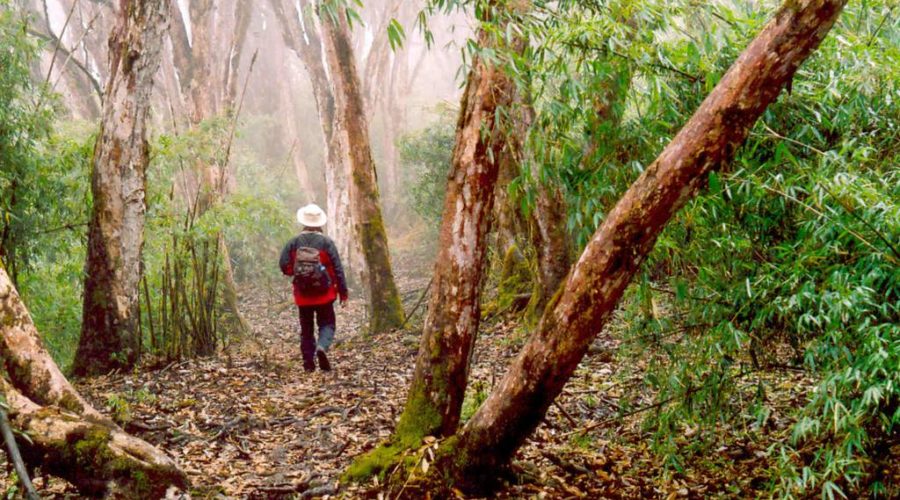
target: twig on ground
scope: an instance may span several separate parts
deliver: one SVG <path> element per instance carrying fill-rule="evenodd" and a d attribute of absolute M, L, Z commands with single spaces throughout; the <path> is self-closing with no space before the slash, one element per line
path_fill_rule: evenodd
<path fill-rule="evenodd" d="M 407 314 L 404 322 L 401 326 L 401 330 L 405 328 L 413 316 L 418 310 L 425 298 L 428 294 L 432 285 L 434 280 L 434 276 L 432 276 L 429 282 L 424 291 L 410 313 Z"/>
<path fill-rule="evenodd" d="M 574 426 L 578 425 L 577 421 L 572 417 L 558 401 L 554 401 L 553 404 L 571 424 Z"/>

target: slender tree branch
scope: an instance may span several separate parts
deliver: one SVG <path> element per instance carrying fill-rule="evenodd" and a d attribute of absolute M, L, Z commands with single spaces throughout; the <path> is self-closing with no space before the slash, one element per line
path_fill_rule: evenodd
<path fill-rule="evenodd" d="M 244 103 L 244 100 L 250 77 L 252 74 L 258 55 L 258 49 L 252 57 L 243 87 L 238 106 L 233 115 L 229 139 L 227 144 L 223 164 L 220 173 L 218 189 L 220 193 L 224 192 L 225 175 L 230 159 L 232 148 L 237 126 L 237 122 Z"/>
<path fill-rule="evenodd" d="M 871 47 L 874 43 L 883 28 L 889 19 L 891 18 L 896 7 L 894 4 L 890 9 L 884 16 L 880 24 L 872 34 L 869 40 L 866 45 L 867 47 Z"/>
<path fill-rule="evenodd" d="M 103 98 L 103 92 L 99 82 L 84 64 L 78 59 L 73 56 L 71 52 L 60 44 L 58 42 L 54 50 L 61 52 L 68 57 L 75 65 L 88 79 L 92 87 L 102 102 Z M 27 32 L 31 35 L 49 42 L 57 42 L 59 39 L 54 35 L 49 35 L 32 29 L 28 29 Z"/>
<path fill-rule="evenodd" d="M 29 500 L 39 500 L 40 498 L 30 478 L 17 444 L 8 418 L 5 399 L 0 398 L 0 431 L 6 444 L 7 453 L 22 486 L 25 491 L 25 497 Z"/>
<path fill-rule="evenodd" d="M 75 0 L 72 5 L 69 11 L 64 24 L 60 33 L 56 38 L 56 47 L 51 58 L 51 62 L 44 82 L 45 86 L 49 83 L 56 60 L 56 51 L 59 50 L 62 44 L 62 39 L 65 35 L 68 26 L 78 4 L 78 0 Z M 49 13 L 47 10 L 47 5 L 45 0 L 44 5 L 48 32 L 52 34 L 52 27 L 50 22 Z M 44 94 L 40 95 L 43 99 Z"/>

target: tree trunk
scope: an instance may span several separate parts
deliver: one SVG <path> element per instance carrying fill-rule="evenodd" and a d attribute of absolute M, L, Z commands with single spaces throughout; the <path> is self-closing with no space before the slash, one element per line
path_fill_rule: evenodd
<path fill-rule="evenodd" d="M 552 179 L 544 178 L 537 164 L 531 160 L 528 143 L 528 136 L 535 119 L 535 114 L 529 88 L 516 90 L 510 112 L 512 118 L 508 124 L 509 141 L 501 157 L 501 170 L 497 187 L 497 206 L 495 210 L 499 223 L 498 238 L 505 260 L 512 257 L 511 251 L 521 244 L 520 236 L 526 232 L 525 226 L 530 226 L 530 241 L 534 248 L 537 261 L 537 277 L 529 306 L 529 313 L 539 317 L 546 304 L 564 280 L 571 266 L 570 236 L 567 229 L 567 207 L 562 188 Z M 507 186 L 523 172 L 531 176 L 531 183 L 535 193 L 531 216 L 528 223 L 523 221 L 518 209 L 508 195 Z"/>
<path fill-rule="evenodd" d="M 742 54 L 678 135 L 621 198 L 585 249 L 560 296 L 551 303 L 534 335 L 484 404 L 456 437 L 446 442 L 435 468 L 463 489 L 482 489 L 537 427 L 586 352 L 594 337 L 602 330 L 629 283 L 670 218 L 697 193 L 710 173 L 729 161 L 757 119 L 793 77 L 797 69 L 825 37 L 847 0 L 789 0 Z"/>
<path fill-rule="evenodd" d="M 510 105 L 513 83 L 501 68 L 478 57 L 473 63 L 462 99 L 440 233 L 439 253 L 436 260 L 433 284 L 414 376 L 405 408 L 395 431 L 395 439 L 414 447 L 421 437 L 429 435 L 446 436 L 456 432 L 466 387 L 471 355 L 480 320 L 480 295 L 486 249 L 486 238 L 491 229 L 495 187 L 499 168 L 498 161 L 503 144 L 495 139 L 495 114 L 498 108 Z M 478 35 L 480 47 L 495 47 L 491 35 L 484 29 Z"/>
<path fill-rule="evenodd" d="M 29 437 L 18 442 L 27 463 L 71 481 L 85 495 L 110 495 L 127 498 L 160 498 L 172 485 L 185 490 L 189 486 L 187 478 L 167 456 L 146 442 L 128 435 L 90 406 L 67 381 L 42 345 L 39 335 L 26 308 L 4 269 L 0 267 L 0 370 L 0 391 L 6 396 L 12 427 Z"/>
<path fill-rule="evenodd" d="M 349 38 L 349 28 L 342 8 L 336 18 L 325 13 L 321 16 L 322 40 L 334 87 L 335 107 L 335 127 L 341 142 L 342 163 L 349 166 L 350 180 L 349 198 L 355 236 L 365 261 L 370 310 L 370 333 L 380 333 L 402 326 L 404 322 L 404 313 L 393 275 L 387 237 L 382 215 L 374 161 L 372 157 L 368 126 L 356 64 Z"/>
<path fill-rule="evenodd" d="M 172 34 L 173 56 L 178 67 L 182 88 L 186 96 L 190 96 L 190 124 L 196 128 L 203 121 L 225 112 L 236 112 L 240 61 L 251 17 L 247 2 L 235 2 L 233 11 L 234 25 L 229 29 L 219 11 L 225 11 L 211 0 L 192 0 L 188 6 L 189 20 L 183 19 L 181 11 L 176 7 L 173 11 L 179 21 Z M 189 208 L 197 218 L 219 203 L 228 193 L 233 180 L 227 165 L 206 164 L 198 160 L 190 187 L 198 191 L 185 193 L 189 201 Z M 250 326 L 240 311 L 236 283 L 224 234 L 220 233 L 215 236 L 222 261 L 222 301 L 219 305 L 224 317 L 234 318 L 228 325 L 235 331 L 248 334 Z M 191 36 L 188 40 L 186 26 L 190 22 Z M 227 49 L 224 57 L 216 57 L 223 51 L 222 46 Z"/>
<path fill-rule="evenodd" d="M 225 102 L 227 107 L 234 113 L 238 104 L 239 90 L 239 74 L 244 46 L 252 17 L 251 10 L 252 4 L 248 1 L 234 0 L 234 27 L 233 34 L 229 48 L 229 55 L 225 78 Z"/>
<path fill-rule="evenodd" d="M 89 229 L 82 332 L 73 368 L 77 375 L 104 373 L 116 368 L 128 369 L 137 362 L 141 345 L 138 302 L 144 227 L 146 170 L 149 160 L 147 127 L 154 76 L 158 67 L 163 37 L 167 25 L 168 1 L 122 0 L 120 21 L 110 38 L 111 61 L 101 128 L 94 151 L 92 180 L 93 208 Z"/>
<path fill-rule="evenodd" d="M 538 280 L 529 308 L 534 317 L 540 317 L 548 303 L 557 292 L 566 279 L 572 265 L 572 243 L 567 227 L 568 212 L 564 194 L 560 186 L 549 179 L 544 179 L 535 167 L 530 172 L 532 182 L 537 192 L 535 198 L 534 215 L 531 219 L 531 240 L 536 251 L 538 263 Z M 593 114 L 588 122 L 589 139 L 581 159 L 581 169 L 587 169 L 601 161 L 607 160 L 615 153 L 616 135 L 623 111 L 626 94 L 631 77 L 631 71 L 627 62 L 613 60 L 607 62 L 603 77 L 595 79 L 592 107 Z"/>
<path fill-rule="evenodd" d="M 297 110 L 292 84 L 293 79 L 287 76 L 278 81 L 279 99 L 282 111 L 280 114 L 282 135 L 281 140 L 289 156 L 286 160 L 291 163 L 298 183 L 298 188 L 301 193 L 301 199 L 304 204 L 321 202 L 316 197 L 309 169 L 303 157 L 304 152 L 300 142 L 301 134 L 297 126 L 298 121 Z M 282 57 L 286 57 L 288 51 L 280 50 Z"/>
<path fill-rule="evenodd" d="M 311 14 L 310 1 L 300 2 L 300 12 L 290 3 L 283 0 L 270 0 L 272 6 L 280 25 L 285 44 L 297 53 L 309 76 L 319 116 L 324 145 L 324 165 L 326 192 L 326 208 L 329 218 L 329 223 L 326 228 L 336 245 L 345 265 L 345 273 L 351 281 L 355 279 L 357 272 L 356 250 L 353 246 L 351 217 L 349 203 L 348 168 L 343 162 L 340 149 L 340 141 L 335 129 L 335 99 L 331 81 L 325 66 L 320 36 L 316 28 L 316 18 Z M 299 16 L 303 16 L 303 24 L 301 25 Z"/>

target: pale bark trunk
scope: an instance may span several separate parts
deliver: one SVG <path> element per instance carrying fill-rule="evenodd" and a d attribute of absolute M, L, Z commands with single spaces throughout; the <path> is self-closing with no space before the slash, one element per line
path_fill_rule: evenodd
<path fill-rule="evenodd" d="M 171 485 L 185 490 L 188 486 L 187 478 L 167 456 L 146 442 L 128 435 L 89 405 L 67 381 L 44 348 L 29 314 L 4 269 L 0 267 L 0 358 L 4 376 L 0 378 L 0 391 L 5 396 L 12 427 L 29 436 L 18 443 L 27 463 L 71 481 L 82 493 L 116 495 L 127 498 L 159 498 Z"/>
<path fill-rule="evenodd" d="M 442 462 L 434 467 L 460 487 L 476 490 L 484 487 L 542 421 L 548 409 L 574 371 L 596 335 L 603 329 L 625 290 L 670 218 L 701 189 L 709 173 L 729 161 L 761 114 L 793 77 L 798 67 L 822 41 L 838 17 L 847 0 L 789 0 L 748 47 L 676 137 L 621 198 L 587 246 L 558 299 L 551 303 L 537 330 L 495 390 L 458 435 L 447 443 L 442 453 Z"/>
<path fill-rule="evenodd" d="M 280 113 L 282 120 L 282 142 L 290 156 L 287 161 L 291 162 L 298 183 L 298 187 L 304 204 L 317 202 L 316 195 L 314 190 L 308 165 L 303 158 L 303 151 L 300 145 L 300 132 L 297 127 L 296 102 L 291 86 L 292 79 L 286 76 L 278 84 L 281 106 L 284 111 Z"/>
<path fill-rule="evenodd" d="M 495 187 L 499 165 L 494 159 L 499 158 L 502 144 L 493 140 L 496 108 L 509 104 L 514 85 L 502 69 L 477 58 L 473 63 L 462 99 L 440 233 L 439 253 L 436 260 L 433 283 L 414 376 L 404 411 L 397 426 L 393 439 L 413 447 L 423 435 L 450 435 L 456 431 L 467 383 L 469 364 L 480 320 L 480 296 L 486 250 L 486 238 L 491 229 Z M 493 46 L 489 35 L 483 29 L 479 34 L 480 46 Z"/>
<path fill-rule="evenodd" d="M 149 160 L 147 129 L 154 76 L 159 65 L 159 57 L 167 22 L 168 2 L 151 0 L 122 1 L 120 20 L 110 39 L 111 61 L 101 128 L 94 151 L 92 180 L 93 208 L 89 230 L 82 331 L 73 369 L 79 375 L 101 373 L 117 368 L 131 368 L 138 358 L 141 345 L 138 302 L 144 227 L 146 170 Z"/>
<path fill-rule="evenodd" d="M 370 333 L 380 333 L 402 326 L 404 319 L 403 309 L 393 275 L 387 237 L 380 206 L 380 199 L 361 88 L 349 36 L 349 28 L 342 11 L 335 20 L 326 14 L 321 17 L 322 40 L 333 83 L 335 102 L 335 128 L 341 143 L 342 162 L 349 167 L 350 178 L 349 189 L 349 199 L 356 240 L 365 260 L 367 288 L 370 307 Z"/>
<path fill-rule="evenodd" d="M 227 67 L 225 89 L 225 99 L 226 105 L 230 110 L 235 111 L 239 90 L 238 79 L 243 54 L 243 50 L 252 17 L 251 11 L 252 3 L 245 0 L 234 0 L 234 27 L 232 39 L 229 48 L 229 57 Z"/>
<path fill-rule="evenodd" d="M 349 203 L 348 166 L 343 162 L 340 150 L 340 141 L 334 127 L 335 119 L 335 101 L 333 89 L 325 64 L 321 41 L 316 25 L 316 20 L 311 11 L 311 3 L 307 1 L 300 2 L 301 13 L 297 11 L 293 3 L 282 0 L 269 0 L 279 21 L 284 43 L 297 53 L 309 76 L 320 120 L 324 145 L 324 171 L 326 190 L 326 209 L 329 219 L 326 229 L 335 243 L 342 258 L 345 262 L 345 273 L 351 281 L 356 278 L 359 259 L 353 245 L 351 217 Z M 300 26 L 299 15 L 303 15 L 304 25 Z"/>

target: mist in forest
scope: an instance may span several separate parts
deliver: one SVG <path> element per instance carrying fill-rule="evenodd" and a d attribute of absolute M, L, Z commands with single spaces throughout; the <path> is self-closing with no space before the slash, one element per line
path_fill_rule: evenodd
<path fill-rule="evenodd" d="M 163 48 L 162 61 L 154 83 L 152 113 L 155 134 L 180 134 L 197 121 L 197 96 L 210 95 L 204 119 L 224 116 L 240 107 L 236 125 L 237 161 L 260 163 L 265 169 L 253 173 L 293 177 L 296 189 L 292 200 L 298 204 L 313 201 L 325 205 L 324 148 L 319 114 L 308 70 L 297 52 L 298 45 L 309 45 L 315 26 L 305 26 L 300 3 L 284 2 L 285 14 L 280 18 L 274 7 L 280 2 L 195 1 L 179 0 L 170 16 L 170 34 Z M 462 47 L 472 31 L 472 22 L 464 12 L 431 16 L 428 27 L 435 36 L 430 46 L 416 23 L 417 6 L 396 0 L 375 0 L 357 11 L 362 21 L 353 24 L 351 35 L 365 102 L 372 148 L 384 201 L 392 208 L 388 221 L 409 218 L 402 211 L 398 148 L 403 138 L 438 120 L 447 120 L 449 111 L 457 108 L 462 82 Z M 66 114 L 76 122 L 92 123 L 98 121 L 108 68 L 108 38 L 114 22 L 115 2 L 93 2 L 78 0 L 30 0 L 28 7 L 33 13 L 34 31 L 59 50 L 45 50 L 34 73 L 45 76 L 59 94 Z M 398 23 L 406 33 L 401 45 L 392 47 L 388 34 L 389 23 Z M 188 54 L 201 36 L 209 39 L 207 61 L 199 60 L 200 54 Z M 298 24 L 302 39 L 286 40 L 285 23 Z M 253 182 L 244 182 L 239 188 L 253 190 Z"/>
<path fill-rule="evenodd" d="M 199 498 L 484 498 L 715 498 L 900 497 L 900 306 L 900 24 L 896 0 L 718 0 L 507 1 L 299 0 L 0 0 L 0 359 L 0 424 L 10 465 L 0 476 L 6 496 L 159 498 L 181 490 Z"/>

